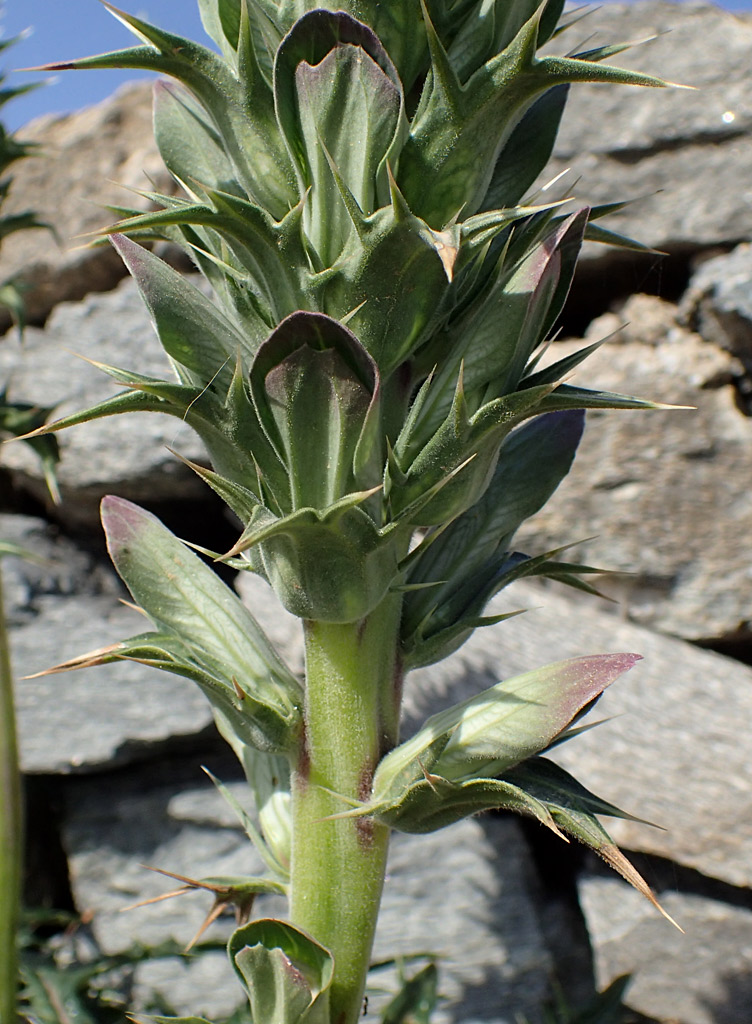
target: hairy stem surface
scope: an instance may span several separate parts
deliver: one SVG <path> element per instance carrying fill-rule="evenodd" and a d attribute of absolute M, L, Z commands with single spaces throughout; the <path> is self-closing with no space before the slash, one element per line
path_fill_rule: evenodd
<path fill-rule="evenodd" d="M 325 820 L 349 807 L 335 793 L 354 801 L 368 798 L 374 770 L 381 757 L 397 743 L 402 674 L 397 652 L 397 635 L 401 598 L 390 596 L 362 622 L 342 625 L 306 622 L 306 746 L 293 781 L 293 827 L 291 920 L 331 951 L 335 961 L 331 1006 L 331 1024 L 354 1024 L 359 1016 L 385 872 L 389 829 L 366 819 Z"/>
<path fill-rule="evenodd" d="M 22 863 L 22 805 L 11 669 L 8 636 L 5 628 L 2 577 L 0 572 L 0 1021 L 12 1021 L 16 1019 L 17 970 L 16 939 L 18 924 Z"/>

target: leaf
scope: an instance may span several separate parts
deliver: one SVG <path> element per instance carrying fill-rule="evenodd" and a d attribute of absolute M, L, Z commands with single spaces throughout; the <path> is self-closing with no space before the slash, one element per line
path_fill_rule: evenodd
<path fill-rule="evenodd" d="M 428 637 L 468 618 L 481 614 L 486 602 L 496 590 L 496 573 L 509 559 L 509 544 L 522 523 L 543 507 L 570 469 L 584 428 L 584 414 L 578 410 L 538 417 L 514 431 L 502 445 L 494 474 L 483 496 L 444 530 L 410 566 L 405 582 L 411 585 L 428 587 L 406 594 L 400 631 L 409 661 L 417 656 L 424 665 L 425 653 L 417 653 Z M 445 657 L 450 649 L 443 645 L 431 658 Z M 464 629 L 463 641 L 471 632 Z"/>
<path fill-rule="evenodd" d="M 533 758 L 504 773 L 504 778 L 523 789 L 547 807 L 559 828 L 593 850 L 650 902 L 671 923 L 683 931 L 662 908 L 645 881 L 628 860 L 618 849 L 594 814 L 604 814 L 627 818 L 633 817 L 591 794 L 564 770 L 545 758 Z"/>
<path fill-rule="evenodd" d="M 429 718 L 416 735 L 396 748 L 381 761 L 374 776 L 373 795 L 364 813 L 376 812 L 402 800 L 406 792 L 415 785 L 436 780 L 450 784 L 480 779 L 487 781 L 544 749 L 572 720 L 580 710 L 641 658 L 637 654 L 612 654 L 576 658 L 543 667 L 502 682 L 467 700 Z"/>
<path fill-rule="evenodd" d="M 329 993 L 333 972 L 333 961 L 329 952 L 305 933 L 284 922 L 272 919 L 260 919 L 240 928 L 233 933 L 228 946 L 229 955 L 238 976 L 248 992 L 253 1020 L 270 1024 L 329 1024 Z"/>
<path fill-rule="evenodd" d="M 401 989 L 388 1004 L 381 1016 L 381 1024 L 430 1024 L 430 1019 L 436 1007 L 438 999 L 438 972 L 435 964 L 431 962 L 410 978 L 405 981 Z"/>
<path fill-rule="evenodd" d="M 211 667 L 236 681 L 239 688 L 252 700 L 269 707 L 273 714 L 287 723 L 288 741 L 292 741 L 298 717 L 301 694 L 299 683 L 282 661 L 248 610 L 206 565 L 149 513 L 122 499 L 109 496 L 102 501 L 102 519 L 109 551 L 115 567 L 136 601 L 146 612 L 158 628 L 176 636 L 190 650 L 195 644 Z"/>
<path fill-rule="evenodd" d="M 227 389 L 238 354 L 244 358 L 249 367 L 255 350 L 253 339 L 242 333 L 188 280 L 150 252 L 120 234 L 113 234 L 111 240 L 137 285 L 151 316 L 162 346 L 169 356 L 196 374 L 196 383 L 205 384 L 216 381 Z M 257 345 L 263 340 L 261 334 L 257 339 Z"/>

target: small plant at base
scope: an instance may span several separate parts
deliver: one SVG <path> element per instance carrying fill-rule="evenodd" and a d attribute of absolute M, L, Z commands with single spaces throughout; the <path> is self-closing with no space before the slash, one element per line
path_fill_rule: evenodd
<path fill-rule="evenodd" d="M 155 89 L 155 133 L 165 163 L 184 190 L 182 198 L 146 193 L 157 212 L 122 211 L 111 237 L 141 292 L 178 379 L 168 381 L 107 365 L 101 368 L 125 389 L 106 402 L 56 423 L 54 429 L 129 411 L 163 412 L 187 420 L 204 440 L 213 468 L 193 467 L 243 523 L 238 541 L 221 560 L 266 578 L 285 607 L 301 619 L 306 649 L 305 685 L 291 673 L 246 608 L 193 552 L 148 513 L 116 497 L 103 500 L 102 518 L 113 563 L 155 629 L 57 668 L 133 659 L 194 679 L 211 701 L 218 727 L 238 756 L 257 804 L 258 826 L 238 809 L 269 870 L 263 878 L 183 880 L 214 892 L 216 905 L 235 903 L 240 919 L 228 951 L 258 1024 L 354 1024 L 359 1018 L 391 831 L 428 832 L 490 807 L 513 809 L 592 847 L 654 903 L 650 889 L 612 843 L 595 815 L 620 814 L 543 755 L 639 656 L 603 653 L 558 663 L 506 680 L 429 719 L 412 739 L 399 743 L 400 702 L 405 672 L 449 656 L 478 628 L 488 628 L 506 616 L 484 614 L 497 591 L 522 577 L 546 577 L 591 592 L 590 567 L 566 561 L 563 548 L 529 557 L 512 546 L 518 527 L 547 501 L 572 464 L 587 409 L 647 409 L 653 404 L 564 382 L 594 346 L 547 364 L 540 359 L 564 304 L 583 239 L 631 245 L 597 223 L 613 206 L 589 209 L 552 197 L 556 186 L 529 194 L 550 155 L 569 87 L 578 81 L 662 87 L 662 80 L 602 63 L 625 47 L 611 45 L 560 58 L 538 50 L 570 23 L 560 0 L 394 0 L 346 0 L 335 10 L 294 0 L 199 0 L 203 21 L 220 54 L 104 4 L 141 40 L 138 46 L 49 68 L 141 68 L 170 76 Z M 211 299 L 138 243 L 156 239 L 179 244 L 212 286 Z M 249 919 L 255 894 L 283 889 L 289 896 L 290 920 Z"/>

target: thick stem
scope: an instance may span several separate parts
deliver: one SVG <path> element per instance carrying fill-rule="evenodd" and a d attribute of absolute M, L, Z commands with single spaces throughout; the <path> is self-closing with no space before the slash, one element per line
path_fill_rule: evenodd
<path fill-rule="evenodd" d="M 2 582 L 0 574 L 0 1021 L 12 1021 L 16 1019 L 16 1001 L 18 984 L 16 942 L 18 923 L 22 869 L 22 809 L 20 777 L 8 635 L 5 627 Z"/>
<path fill-rule="evenodd" d="M 385 873 L 389 829 L 366 819 L 325 819 L 349 807 L 334 794 L 361 801 L 370 795 L 373 772 L 381 757 L 397 743 L 402 678 L 397 649 L 397 640 L 401 598 L 391 595 L 370 616 L 358 623 L 342 625 L 306 622 L 306 745 L 293 780 L 293 837 L 291 886 L 291 922 L 309 933 L 333 954 L 335 967 L 331 1001 L 331 1024 L 355 1024 L 359 1017 Z"/>

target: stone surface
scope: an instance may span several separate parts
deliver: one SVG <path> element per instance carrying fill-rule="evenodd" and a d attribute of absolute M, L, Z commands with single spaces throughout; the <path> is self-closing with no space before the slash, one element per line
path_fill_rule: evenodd
<path fill-rule="evenodd" d="M 630 973 L 634 976 L 624 1001 L 633 1009 L 667 1024 L 742 1024 L 748 1020 L 752 998 L 752 910 L 727 904 L 690 893 L 669 893 L 661 897 L 667 911 L 679 921 L 687 934 L 682 935 L 654 913 L 647 903 L 618 879 L 585 876 L 580 885 L 581 900 L 593 941 L 598 985 L 604 987 L 619 975 Z"/>
<path fill-rule="evenodd" d="M 729 351 L 738 357 L 748 374 L 752 371 L 752 246 L 745 243 L 729 253 L 712 258 L 702 263 L 692 278 L 688 289 L 682 299 L 680 313 L 683 319 L 705 339 L 718 347 Z"/>
<path fill-rule="evenodd" d="M 34 679 L 22 677 L 144 631 L 146 623 L 138 613 L 117 603 L 114 597 L 42 597 L 36 601 L 36 615 L 28 624 L 10 631 L 11 654 L 17 679 L 16 700 L 22 765 L 25 772 L 50 774 L 117 766 L 146 757 L 154 748 L 163 749 L 166 743 L 190 737 L 195 738 L 213 725 L 209 706 L 197 688 L 186 680 L 134 663 L 123 663 Z"/>
<path fill-rule="evenodd" d="M 61 534 L 59 528 L 39 518 L 23 515 L 0 514 L 0 537 L 29 553 L 30 558 L 8 557 L 2 561 L 4 607 L 6 622 L 11 628 L 32 622 L 40 610 L 40 600 L 53 597 L 62 598 L 84 594 L 117 596 L 121 593 L 119 584 L 110 568 L 102 565 L 91 551 Z"/>
<path fill-rule="evenodd" d="M 514 820 L 464 821 L 443 834 L 417 837 L 395 836 L 374 953 L 375 958 L 427 951 L 438 955 L 443 1001 L 435 1024 L 512 1024 L 523 1012 L 536 1021 L 538 1008 L 546 995 L 551 963 L 538 927 L 534 902 L 536 886 L 526 845 Z M 143 777 L 115 778 L 105 794 L 98 779 L 78 779 L 71 785 L 64 839 L 70 858 L 72 885 L 79 907 L 93 911 L 93 931 L 104 951 L 118 953 L 137 940 L 151 944 L 173 939 L 184 943 L 197 930 L 208 907 L 208 899 L 198 894 L 119 912 L 137 900 L 151 898 L 174 887 L 170 881 L 143 869 L 142 864 L 164 867 L 187 876 L 247 874 L 261 870 L 260 862 L 214 788 L 173 777 L 165 766 L 149 773 L 147 793 Z M 228 964 L 201 956 L 192 961 L 161 961 L 138 970 L 138 993 L 143 1000 L 153 984 L 181 1011 L 212 1014 L 227 1013 L 242 996 Z M 259 916 L 284 913 L 281 900 L 263 898 L 256 907 Z M 210 935 L 215 938 L 227 932 L 230 923 L 223 918 Z M 379 972 L 377 983 L 386 987 L 394 980 Z M 244 802 L 244 784 L 229 787 Z M 386 998 L 373 993 L 372 1011 Z"/>
<path fill-rule="evenodd" d="M 22 345 L 10 335 L 0 346 L 0 380 L 9 380 L 9 397 L 56 407 L 56 417 L 82 410 L 122 390 L 112 379 L 76 355 L 146 374 L 173 376 L 134 283 L 130 279 L 108 294 L 90 296 L 81 302 L 59 305 L 43 330 L 30 328 Z M 146 413 L 112 417 L 78 426 L 61 435 L 62 458 L 58 474 L 63 502 L 56 514 L 63 520 L 94 525 L 98 520 L 98 504 L 104 494 L 112 492 L 140 503 L 206 497 L 208 491 L 196 475 L 167 451 L 168 444 L 190 459 L 202 459 L 203 448 L 193 431 L 176 418 Z M 47 492 L 37 459 L 27 445 L 11 443 L 3 448 L 2 463 L 18 485 L 28 489 L 42 502 Z"/>
<path fill-rule="evenodd" d="M 748 60 L 752 40 L 752 20 L 746 15 L 736 15 L 709 4 L 691 3 L 674 4 L 651 0 L 635 4 L 604 4 L 554 42 L 559 51 L 589 49 L 599 45 L 657 37 L 610 59 L 612 64 L 646 72 L 693 88 L 697 91 L 574 86 L 555 150 L 555 159 L 545 173 L 548 178 L 569 167 L 574 181 L 580 179 L 575 192 L 589 202 L 612 202 L 617 198 L 640 200 L 608 220 L 608 226 L 662 250 L 682 251 L 741 241 L 752 235 L 752 195 L 746 170 L 752 160 L 752 71 Z M 603 256 L 603 248 L 593 248 L 589 256 Z"/>
<path fill-rule="evenodd" d="M 691 640 L 748 639 L 752 614 L 752 564 L 746 554 L 752 522 L 752 420 L 739 409 L 734 381 L 741 371 L 737 360 L 677 324 L 674 307 L 655 299 L 630 300 L 618 315 L 608 314 L 593 323 L 587 340 L 606 337 L 627 321 L 625 332 L 610 339 L 573 374 L 572 383 L 630 394 L 670 404 L 692 406 L 693 410 L 588 413 L 588 425 L 572 471 L 544 511 L 527 524 L 516 543 L 523 550 L 540 551 L 592 537 L 572 552 L 574 559 L 630 574 L 604 582 L 606 592 L 622 600 L 621 612 L 638 622 Z M 552 358 L 581 347 L 581 342 L 555 344 Z"/>
<path fill-rule="evenodd" d="M 32 209 L 56 230 L 58 242 L 46 231 L 19 232 L 3 246 L 0 280 L 15 276 L 28 287 L 25 296 L 29 321 L 40 323 L 57 303 L 111 288 L 126 272 L 119 258 L 109 246 L 93 249 L 84 248 L 80 236 L 109 224 L 113 218 L 104 207 L 114 205 L 146 208 L 146 203 L 127 188 L 170 190 L 170 180 L 153 141 L 151 118 L 151 85 L 142 82 L 123 87 L 105 102 L 68 115 L 41 117 L 18 133 L 22 139 L 39 145 L 39 154 L 14 166 L 12 191 L 2 210 L 8 214 Z M 5 309 L 0 311 L 0 330 L 9 326 Z"/>

